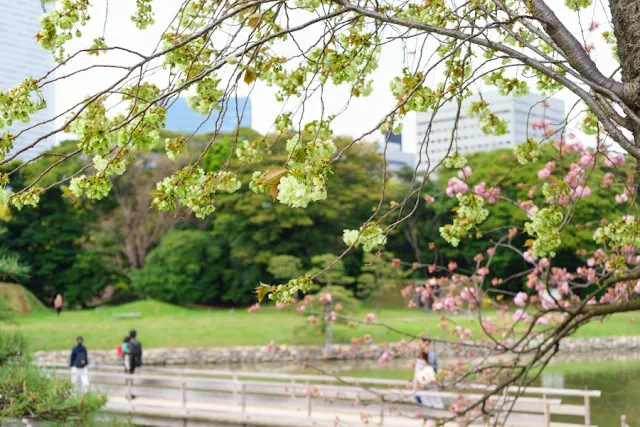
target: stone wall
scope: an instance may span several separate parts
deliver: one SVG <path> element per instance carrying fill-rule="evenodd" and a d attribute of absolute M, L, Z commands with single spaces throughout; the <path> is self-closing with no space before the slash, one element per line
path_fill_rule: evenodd
<path fill-rule="evenodd" d="M 365 345 L 355 346 L 335 345 L 328 355 L 321 346 L 278 346 L 272 345 L 265 347 L 223 347 L 160 349 L 162 348 L 145 349 L 143 360 L 145 365 L 204 365 L 240 363 L 261 364 L 259 363 L 323 360 L 369 360 L 379 358 L 382 353 L 387 352 L 394 358 L 409 358 L 414 356 L 416 350 L 413 346 L 402 342 L 382 345 Z M 566 356 L 591 353 L 614 354 L 625 354 L 636 353 L 640 358 L 640 336 L 633 337 L 618 337 L 575 339 L 567 339 L 561 342 L 561 353 Z M 474 347 L 435 343 L 434 347 L 440 359 L 467 358 L 480 355 L 482 351 Z M 95 365 L 114 364 L 121 364 L 114 350 L 89 350 L 90 363 Z M 34 352 L 37 362 L 43 364 L 67 364 L 70 351 L 58 351 L 54 352 Z"/>

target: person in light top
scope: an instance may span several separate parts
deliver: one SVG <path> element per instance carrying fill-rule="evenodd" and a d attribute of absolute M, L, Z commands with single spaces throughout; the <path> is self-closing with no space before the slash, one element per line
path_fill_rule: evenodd
<path fill-rule="evenodd" d="M 436 372 L 430 361 L 429 353 L 422 351 L 416 361 L 413 384 L 415 393 L 414 397 L 414 401 L 421 405 L 436 409 L 444 409 L 444 405 L 441 398 L 437 396 L 429 396 L 421 395 L 419 391 L 431 388 L 436 383 Z"/>

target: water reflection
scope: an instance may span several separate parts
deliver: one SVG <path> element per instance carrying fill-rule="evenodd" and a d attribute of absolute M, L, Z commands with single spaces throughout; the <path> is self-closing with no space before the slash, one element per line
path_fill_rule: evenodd
<path fill-rule="evenodd" d="M 551 387 L 556 387 L 555 382 L 562 385 L 556 385 L 563 388 L 602 390 L 601 398 L 591 399 L 591 408 L 592 424 L 602 427 L 619 427 L 621 414 L 627 415 L 627 423 L 632 427 L 640 427 L 640 359 L 635 360 L 611 361 L 602 362 L 596 361 L 553 365 L 549 367 L 550 372 L 544 374 L 542 384 L 549 383 Z"/>

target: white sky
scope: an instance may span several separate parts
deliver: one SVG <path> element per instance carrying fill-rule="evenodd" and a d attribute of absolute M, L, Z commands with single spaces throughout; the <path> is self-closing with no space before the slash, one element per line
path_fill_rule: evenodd
<path fill-rule="evenodd" d="M 378 68 L 374 75 L 374 93 L 367 98 L 354 98 L 347 109 L 334 121 L 333 132 L 344 135 L 358 136 L 372 129 L 395 104 L 389 90 L 389 82 L 393 77 L 401 74 L 404 55 L 398 43 L 393 43 L 383 49 Z M 151 53 L 158 42 L 159 37 L 173 17 L 181 2 L 174 0 L 155 0 L 156 24 L 144 31 L 137 30 L 129 18 L 134 12 L 134 0 L 109 0 L 109 13 L 105 32 L 107 44 L 121 46 L 145 53 Z M 113 69 L 103 70 L 80 73 L 58 83 L 56 87 L 56 108 L 59 113 L 113 82 L 123 71 Z M 260 132 L 267 133 L 283 106 L 275 100 L 274 91 L 259 82 L 251 94 L 253 128 Z M 90 24 L 82 29 L 83 37 L 69 44 L 68 51 L 89 46 L 94 38 L 102 36 L 105 12 L 105 0 L 95 0 L 92 7 Z M 128 65 L 137 59 L 129 54 L 110 53 L 99 57 L 82 55 L 65 68 L 67 72 L 100 63 Z M 348 98 L 346 87 L 330 87 L 325 92 L 325 112 L 335 113 L 342 109 Z M 607 74 L 613 71 L 617 65 L 611 58 L 609 51 L 597 35 L 593 55 L 602 71 Z M 575 14 L 558 5 L 553 6 L 564 23 L 571 23 L 570 29 L 579 33 L 579 28 Z M 305 121 L 320 118 L 322 105 L 316 100 L 305 105 Z M 594 14 L 583 14 L 582 21 L 584 28 L 588 27 L 594 16 L 597 21 L 604 23 L 607 19 L 602 10 L 594 7 Z M 313 44 L 315 30 L 297 33 L 296 39 Z M 567 109 L 578 98 L 566 91 L 561 95 Z M 240 96 L 248 95 L 249 87 L 241 82 L 238 92 Z"/>

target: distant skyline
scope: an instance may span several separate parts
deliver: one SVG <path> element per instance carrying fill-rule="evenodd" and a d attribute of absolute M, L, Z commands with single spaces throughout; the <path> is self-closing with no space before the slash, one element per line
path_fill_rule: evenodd
<path fill-rule="evenodd" d="M 246 97 L 231 98 L 227 100 L 220 112 L 216 111 L 208 117 L 193 110 L 188 104 L 186 98 L 182 97 L 171 102 L 171 108 L 167 111 L 166 124 L 166 130 L 178 133 L 191 134 L 189 133 L 201 134 L 212 133 L 218 130 L 221 132 L 232 132 L 239 127 L 251 127 L 252 121 L 252 110 L 251 99 Z"/>
<path fill-rule="evenodd" d="M 382 50 L 378 69 L 373 73 L 374 93 L 366 98 L 355 98 L 351 100 L 349 108 L 333 121 L 334 133 L 357 137 L 372 130 L 396 102 L 388 89 L 391 79 L 402 74 L 403 63 L 404 53 L 402 45 L 395 41 L 387 44 Z M 137 30 L 129 18 L 134 13 L 134 2 L 127 0 L 109 0 L 108 21 L 105 30 L 106 44 L 124 46 L 149 54 L 156 47 L 161 34 L 167 27 L 180 3 L 172 0 L 155 0 L 153 4 L 156 11 L 156 24 L 143 31 Z M 121 74 L 122 70 L 108 69 L 94 69 L 63 80 L 57 86 L 56 104 L 59 114 L 100 88 L 105 87 Z M 273 121 L 283 109 L 283 105 L 275 101 L 274 90 L 259 82 L 253 89 L 241 82 L 238 87 L 238 96 L 252 96 L 252 127 L 262 133 L 272 130 Z M 68 52 L 89 46 L 92 40 L 102 36 L 106 1 L 95 0 L 92 4 L 90 12 L 92 17 L 89 26 L 82 29 L 83 37 L 68 43 Z M 139 58 L 121 52 L 111 52 L 97 56 L 81 55 L 61 71 L 68 72 L 98 63 L 107 64 L 130 65 Z M 344 86 L 336 87 L 329 85 L 324 90 L 324 105 L 325 115 L 339 113 L 350 98 Z M 593 55 L 595 59 L 605 58 L 597 62 L 604 74 L 612 73 L 617 64 L 610 57 L 608 47 L 597 38 Z M 316 95 L 306 103 L 303 123 L 320 117 L 323 106 Z M 581 31 L 578 23 L 574 22 L 576 15 L 561 5 L 553 5 L 560 18 L 571 24 L 570 30 Z M 312 28 L 296 34 L 296 38 L 302 42 L 315 43 L 317 32 Z M 556 95 L 570 107 L 578 98 L 566 89 Z M 596 10 L 593 18 L 605 22 L 606 18 L 600 10 Z M 432 84 L 443 75 L 438 70 L 427 84 Z M 160 71 L 154 78 L 161 84 L 164 74 Z M 427 42 L 426 51 L 432 52 L 436 46 Z M 368 140 L 379 140 L 380 134 L 375 132 Z M 285 55 L 294 53 L 283 46 L 281 52 Z M 592 19 L 583 14 L 583 24 Z M 299 104 L 300 99 L 293 99 L 291 105 Z M 409 40 L 408 52 L 414 48 Z M 410 54 L 409 61 L 416 56 Z"/>
<path fill-rule="evenodd" d="M 41 77 L 54 66 L 54 62 L 49 52 L 39 47 L 35 42 L 34 36 L 39 30 L 38 18 L 43 13 L 39 1 L 0 0 L 0 90 L 7 90 L 30 77 Z M 34 114 L 30 125 L 15 121 L 10 128 L 0 129 L 0 135 L 8 130 L 15 134 L 33 125 L 50 119 L 55 113 L 56 96 L 53 85 L 46 85 L 43 94 L 47 102 L 47 108 Z M 13 144 L 14 148 L 9 156 L 54 130 L 54 123 L 48 123 L 23 133 Z M 38 151 L 46 150 L 56 142 L 56 137 L 38 143 L 37 148 L 26 151 L 18 157 L 22 159 L 30 159 L 36 156 Z"/>

